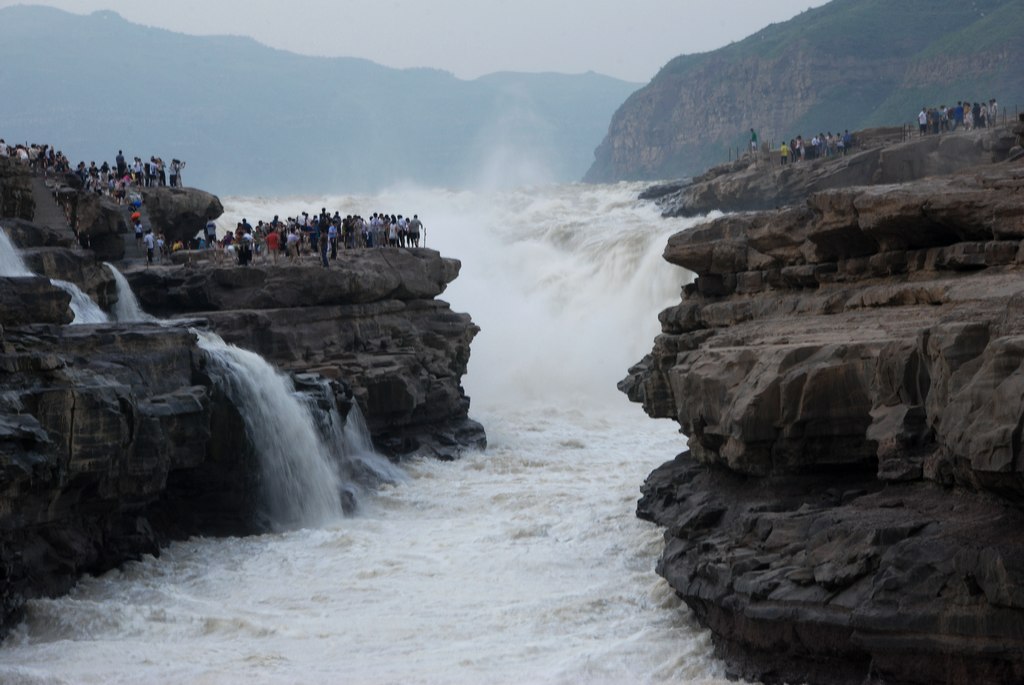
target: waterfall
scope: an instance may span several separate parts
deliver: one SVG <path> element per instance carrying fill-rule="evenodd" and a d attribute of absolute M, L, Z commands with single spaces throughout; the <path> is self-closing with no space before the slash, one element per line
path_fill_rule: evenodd
<path fill-rule="evenodd" d="M 110 271 L 115 280 L 117 288 L 117 302 L 114 308 L 114 317 L 117 322 L 158 322 L 157 318 L 145 313 L 125 277 L 118 269 L 108 262 L 103 262 L 104 266 Z"/>
<path fill-rule="evenodd" d="M 351 484 L 343 483 L 336 459 L 321 436 L 310 408 L 298 399 L 291 379 L 276 370 L 259 355 L 228 344 L 213 333 L 193 330 L 209 361 L 209 371 L 215 383 L 237 406 L 245 423 L 248 437 L 260 461 L 266 511 L 273 525 L 281 528 L 318 526 L 343 516 L 343 499 L 351 493 Z"/>
<path fill-rule="evenodd" d="M 21 257 L 18 249 L 12 242 L 4 230 L 0 226 L 0 276 L 5 277 L 32 277 L 36 275 L 29 270 Z"/>
<path fill-rule="evenodd" d="M 333 393 L 326 379 L 317 376 L 312 379 L 319 388 L 317 395 L 326 401 L 326 408 L 311 407 L 320 419 L 318 423 L 323 438 L 337 457 L 343 478 L 350 484 L 373 486 L 396 483 L 404 478 L 402 470 L 376 451 L 367 425 L 357 403 L 353 402 L 345 418 L 341 418 Z"/>
<path fill-rule="evenodd" d="M 87 294 L 74 284 L 67 281 L 56 279 L 50 279 L 50 283 L 68 293 L 71 297 L 70 307 L 74 315 L 73 324 L 93 324 L 109 322 L 109 317 Z M 0 230 L 0 276 L 9 277 L 33 277 L 37 275 L 28 269 L 17 248 L 10 240 L 5 231 Z"/>
<path fill-rule="evenodd" d="M 102 310 L 90 296 L 73 283 L 57 279 L 50 279 L 51 284 L 63 290 L 71 295 L 70 307 L 74 315 L 72 325 L 81 324 L 91 324 L 108 323 L 110 319 L 107 313 Z"/>
<path fill-rule="evenodd" d="M 213 333 L 196 331 L 199 347 L 207 353 L 211 375 L 217 385 L 240 408 L 250 441 L 260 460 L 267 515 L 279 527 L 316 526 L 341 516 L 347 506 L 354 505 L 359 486 L 395 482 L 401 478 L 400 470 L 374 451 L 366 426 L 357 406 L 352 407 L 346 420 L 342 420 L 325 380 L 314 378 L 326 405 L 320 408 L 296 391 L 293 382 L 256 354 L 228 344 Z M 119 322 L 156 322 L 160 320 L 144 312 L 125 277 L 112 264 L 104 263 L 114 277 L 119 292 L 113 318 Z M 75 324 L 107 323 L 111 319 L 90 297 L 73 283 L 51 278 L 51 283 L 69 293 Z M 35 277 L 6 233 L 0 229 L 0 277 Z"/>

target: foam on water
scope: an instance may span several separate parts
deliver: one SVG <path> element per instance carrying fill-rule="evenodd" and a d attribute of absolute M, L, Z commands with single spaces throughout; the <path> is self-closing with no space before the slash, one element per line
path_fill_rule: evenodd
<path fill-rule="evenodd" d="M 685 447 L 673 423 L 652 421 L 615 391 L 614 384 L 648 349 L 657 330 L 657 311 L 676 300 L 687 275 L 659 259 L 667 237 L 688 222 L 661 220 L 655 208 L 635 201 L 637 185 L 608 186 L 569 186 L 489 193 L 403 190 L 371 197 L 227 201 L 228 222 L 330 208 L 346 213 L 419 213 L 427 227 L 427 244 L 463 261 L 462 274 L 443 296 L 459 311 L 469 311 L 483 330 L 474 342 L 467 385 L 473 397 L 473 415 L 487 426 L 490 448 L 453 463 L 418 461 L 407 464 L 407 477 L 366 500 L 357 517 L 335 518 L 324 527 L 242 539 L 194 540 L 171 545 L 163 555 L 81 583 L 67 598 L 31 601 L 27 621 L 0 651 L 0 682 L 205 683 L 724 683 L 709 640 L 654 570 L 662 532 L 634 516 L 638 487 L 650 470 Z"/>

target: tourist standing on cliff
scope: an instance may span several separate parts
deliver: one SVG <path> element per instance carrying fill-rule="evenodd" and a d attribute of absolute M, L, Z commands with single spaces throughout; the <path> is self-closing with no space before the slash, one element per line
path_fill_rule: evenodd
<path fill-rule="evenodd" d="M 182 187 L 181 171 L 185 166 L 185 162 L 173 158 L 170 167 L 170 183 L 171 187 Z"/>
<path fill-rule="evenodd" d="M 214 249 L 216 245 L 216 222 L 210 219 L 205 226 L 205 234 L 206 244 L 208 249 Z"/>
<path fill-rule="evenodd" d="M 780 152 L 781 166 L 786 166 L 788 162 L 789 155 L 790 149 L 787 143 L 783 141 L 780 147 Z"/>
<path fill-rule="evenodd" d="M 758 138 L 757 134 L 752 127 L 750 130 L 751 137 L 750 138 L 750 146 L 752 155 L 756 155 L 758 148 Z"/>
<path fill-rule="evenodd" d="M 286 239 L 287 253 L 290 262 L 297 262 L 299 253 L 299 239 L 298 228 L 297 226 L 293 226 L 287 235 Z"/>
<path fill-rule="evenodd" d="M 277 264 L 278 258 L 278 254 L 280 247 L 280 237 L 276 228 L 272 225 L 266 235 L 265 240 L 266 249 L 272 258 L 274 264 Z"/>
<path fill-rule="evenodd" d="M 923 105 L 921 111 L 918 116 L 919 128 L 919 136 L 923 136 L 927 133 L 928 117 L 927 108 Z"/>
<path fill-rule="evenodd" d="M 329 246 L 329 236 L 327 230 L 321 230 L 319 237 L 319 249 L 322 267 L 325 268 L 329 268 L 328 250 Z"/>
<path fill-rule="evenodd" d="M 410 243 L 412 247 L 419 247 L 421 232 L 425 232 L 422 222 L 418 219 L 418 215 L 414 214 L 413 219 L 409 222 L 408 229 L 408 235 Z"/>
<path fill-rule="evenodd" d="M 123 151 L 119 149 L 116 159 L 116 165 L 118 174 L 118 178 L 122 178 L 125 176 L 127 169 L 125 159 L 123 155 Z"/>
<path fill-rule="evenodd" d="M 153 262 L 155 244 L 155 240 L 152 231 L 147 231 L 143 239 L 145 243 L 147 255 L 147 269 Z M 138 225 L 141 229 L 141 224 Z"/>

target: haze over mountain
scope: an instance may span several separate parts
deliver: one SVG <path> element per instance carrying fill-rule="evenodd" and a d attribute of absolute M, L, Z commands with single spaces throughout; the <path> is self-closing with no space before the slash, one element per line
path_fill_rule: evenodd
<path fill-rule="evenodd" d="M 428 69 L 395 70 L 362 59 L 307 57 L 272 49 L 244 37 L 195 37 L 132 24 L 111 11 L 82 16 L 35 5 L 0 9 L 4 38 L 0 43 L 0 133 L 9 142 L 53 142 L 73 160 L 111 161 L 120 148 L 129 156 L 185 159 L 185 182 L 221 193 L 274 194 L 367 191 L 405 181 L 432 186 L 474 186 L 482 184 L 578 180 L 585 172 L 617 106 L 639 86 L 593 73 L 578 75 L 501 73 L 463 82 L 446 72 Z"/>
<path fill-rule="evenodd" d="M 649 84 L 632 95 L 616 113 L 609 131 L 586 178 L 591 181 L 650 180 L 690 176 L 727 159 L 729 148 L 746 147 L 751 126 L 759 131 L 761 140 L 779 142 L 796 136 L 914 122 L 921 107 L 996 98 L 1007 112 L 1024 102 L 1024 0 L 835 0 L 782 23 L 771 25 L 741 41 L 711 52 L 680 56 L 666 64 Z"/>

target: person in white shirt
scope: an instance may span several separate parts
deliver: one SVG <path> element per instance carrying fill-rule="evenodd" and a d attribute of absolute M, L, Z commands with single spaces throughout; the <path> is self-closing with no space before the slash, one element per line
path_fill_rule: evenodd
<path fill-rule="evenodd" d="M 155 244 L 155 239 L 152 231 L 147 231 L 143 239 L 147 250 L 147 268 L 153 263 Z"/>

